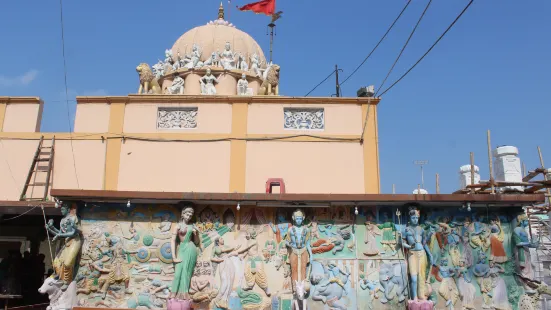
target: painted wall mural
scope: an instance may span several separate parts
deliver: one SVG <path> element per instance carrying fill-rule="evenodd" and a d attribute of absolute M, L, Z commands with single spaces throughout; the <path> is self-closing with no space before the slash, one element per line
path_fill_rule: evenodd
<path fill-rule="evenodd" d="M 82 243 L 81 255 L 74 272 L 78 305 L 91 307 L 158 309 L 254 309 L 430 309 L 523 309 L 518 306 L 533 302 L 532 296 L 547 293 L 548 287 L 533 280 L 534 272 L 530 262 L 530 248 L 537 247 L 539 240 L 532 240 L 526 231 L 527 221 L 520 208 L 457 210 L 446 208 L 420 209 L 414 206 L 390 207 L 360 207 L 356 216 L 354 207 L 342 206 L 327 208 L 256 208 L 228 206 L 182 205 L 141 205 L 89 204 L 80 207 L 78 213 L 66 212 L 65 231 L 81 230 L 81 237 L 70 234 L 71 243 Z M 72 249 L 70 245 L 60 254 L 66 264 L 59 267 L 63 287 L 70 284 Z"/>

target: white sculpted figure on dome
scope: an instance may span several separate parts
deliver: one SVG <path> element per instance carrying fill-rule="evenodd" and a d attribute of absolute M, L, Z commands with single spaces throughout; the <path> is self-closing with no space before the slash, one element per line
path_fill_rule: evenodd
<path fill-rule="evenodd" d="M 164 75 L 164 69 L 165 65 L 163 61 L 159 60 L 159 62 L 152 66 L 152 69 L 155 76 L 155 78 L 159 79 L 160 77 Z"/>
<path fill-rule="evenodd" d="M 255 76 L 261 77 L 263 73 L 263 71 L 265 70 L 261 69 L 262 62 L 260 59 L 260 58 L 257 53 L 255 53 L 250 57 L 251 67 L 251 71 L 255 73 L 257 75 Z"/>
<path fill-rule="evenodd" d="M 180 94 L 180 95 L 184 94 L 184 79 L 181 77 L 175 74 L 174 80 L 172 82 L 171 86 L 169 86 L 166 90 L 168 94 Z"/>
<path fill-rule="evenodd" d="M 167 73 L 170 71 L 174 70 L 175 63 L 174 63 L 172 50 L 166 49 L 165 50 L 164 68 L 164 72 Z"/>
<path fill-rule="evenodd" d="M 241 79 L 238 81 L 237 86 L 237 94 L 243 96 L 248 96 L 252 95 L 252 89 L 250 88 L 248 88 L 248 82 L 246 78 L 246 74 L 244 73 L 243 72 Z"/>
<path fill-rule="evenodd" d="M 248 71 L 249 69 L 249 67 L 246 61 L 246 56 L 245 58 L 242 54 L 238 53 L 237 56 L 237 69 L 244 71 Z"/>
<path fill-rule="evenodd" d="M 216 89 L 214 85 L 214 83 L 219 83 L 218 79 L 220 76 L 220 74 L 218 78 L 213 75 L 210 68 L 208 68 L 205 75 L 200 79 L 201 87 L 201 93 L 204 95 L 216 95 Z"/>
<path fill-rule="evenodd" d="M 211 57 L 204 62 L 204 66 L 214 67 L 218 67 L 220 66 L 220 62 L 218 56 L 219 55 L 215 52 L 212 52 Z"/>
<path fill-rule="evenodd" d="M 191 54 L 186 56 L 183 61 L 185 65 L 184 66 L 189 69 L 199 68 L 203 66 L 203 62 L 200 61 L 200 60 L 202 53 L 198 45 L 197 44 L 193 44 L 193 46 Z"/>
<path fill-rule="evenodd" d="M 235 56 L 232 50 L 231 51 L 231 46 L 230 42 L 226 42 L 225 46 L 225 50 L 220 54 L 220 63 L 222 67 L 226 70 L 230 70 L 235 69 L 235 65 L 236 61 Z"/>

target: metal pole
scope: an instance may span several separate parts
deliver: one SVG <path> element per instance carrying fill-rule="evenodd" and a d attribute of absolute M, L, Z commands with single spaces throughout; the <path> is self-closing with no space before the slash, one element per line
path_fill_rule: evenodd
<path fill-rule="evenodd" d="M 270 29 L 270 63 L 272 62 L 273 46 L 274 33 L 275 23 L 271 22 L 268 26 Z"/>
<path fill-rule="evenodd" d="M 490 130 L 487 130 L 487 141 L 488 149 L 489 169 L 490 177 L 491 189 L 491 193 L 494 194 L 495 194 L 495 190 L 493 174 L 493 163 L 491 151 L 491 145 Z"/>
<path fill-rule="evenodd" d="M 421 186 L 424 190 L 425 187 L 424 186 L 424 178 L 423 165 L 419 166 L 421 167 Z"/>
<path fill-rule="evenodd" d="M 472 152 L 470 152 L 470 170 L 471 168 L 470 174 L 471 183 L 469 184 L 474 185 L 475 179 L 474 159 L 474 153 Z M 471 188 L 471 193 L 474 193 L 475 189 L 473 188 L 475 187 Z"/>
<path fill-rule="evenodd" d="M 439 179 L 439 175 L 440 174 L 436 173 L 436 194 L 440 194 Z"/>
<path fill-rule="evenodd" d="M 338 65 L 335 65 L 336 82 L 336 97 L 340 97 L 340 88 L 338 71 Z"/>
<path fill-rule="evenodd" d="M 395 184 L 392 184 L 392 194 L 395 194 Z"/>
<path fill-rule="evenodd" d="M 543 173 L 544 175 L 544 180 L 548 180 L 547 174 L 545 170 L 544 161 L 542 156 L 542 152 L 541 151 L 540 146 L 537 147 L 540 161 L 541 167 L 544 171 Z M 547 194 L 551 194 L 551 189 L 549 188 L 547 188 Z"/>

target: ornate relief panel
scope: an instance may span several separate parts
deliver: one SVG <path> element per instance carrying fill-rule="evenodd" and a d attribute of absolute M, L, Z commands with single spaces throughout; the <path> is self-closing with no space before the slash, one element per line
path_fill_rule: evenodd
<path fill-rule="evenodd" d="M 401 309 L 429 304 L 437 309 L 490 309 L 519 309 L 531 300 L 527 292 L 529 288 L 517 273 L 528 279 L 535 276 L 528 248 L 535 245 L 526 232 L 527 220 L 521 209 L 453 210 L 446 208 L 413 209 L 370 206 L 358 208 L 358 215 L 353 206 L 340 206 L 298 209 L 241 207 L 239 211 L 233 206 L 179 206 L 108 204 L 98 203 L 81 209 L 83 245 L 76 279 L 79 305 L 96 307 L 170 309 L 167 299 L 171 293 L 180 294 L 196 309 L 270 309 L 291 310 L 294 305 L 313 310 L 342 309 Z M 193 259 L 194 265 L 184 265 L 173 257 L 180 258 Z M 172 248 L 172 235 L 178 231 L 180 236 L 176 248 Z M 415 297 L 409 288 L 416 285 Z M 430 301 L 410 301 L 416 297 Z M 419 281 L 412 282 L 412 271 Z M 415 242 L 423 245 L 415 250 Z M 186 250 L 182 243 L 195 250 Z"/>
<path fill-rule="evenodd" d="M 198 107 L 159 107 L 157 115 L 157 129 L 190 129 L 197 128 L 197 121 Z"/>
<path fill-rule="evenodd" d="M 284 128 L 294 130 L 324 130 L 325 126 L 324 115 L 324 108 L 284 108 Z"/>

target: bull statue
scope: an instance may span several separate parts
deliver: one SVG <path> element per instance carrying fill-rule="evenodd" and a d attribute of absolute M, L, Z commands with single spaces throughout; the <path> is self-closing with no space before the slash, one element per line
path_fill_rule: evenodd
<path fill-rule="evenodd" d="M 65 283 L 57 277 L 50 276 L 46 279 L 42 285 L 37 291 L 42 294 L 47 294 L 50 301 L 50 305 L 45 310 L 70 310 L 77 305 L 77 297 L 76 290 L 77 292 L 76 282 L 72 281 L 65 290 L 62 290 L 62 287 Z"/>

